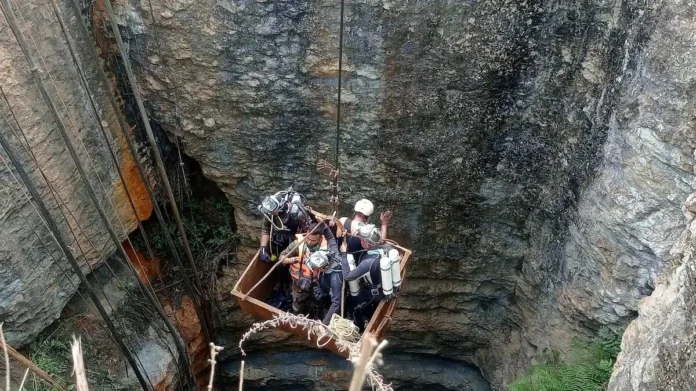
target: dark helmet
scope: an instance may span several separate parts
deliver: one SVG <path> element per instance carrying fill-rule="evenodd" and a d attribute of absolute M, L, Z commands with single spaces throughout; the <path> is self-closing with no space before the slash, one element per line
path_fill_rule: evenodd
<path fill-rule="evenodd" d="M 310 217 L 302 202 L 292 202 L 288 204 L 287 214 L 288 216 L 288 220 L 299 225 L 303 226 L 307 226 L 310 221 Z"/>

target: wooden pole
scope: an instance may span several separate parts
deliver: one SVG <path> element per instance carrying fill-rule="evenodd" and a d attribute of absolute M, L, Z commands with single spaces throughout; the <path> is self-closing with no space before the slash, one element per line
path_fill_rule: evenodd
<path fill-rule="evenodd" d="M 3 349 L 6 349 L 9 355 L 27 368 L 41 378 L 50 384 L 54 387 L 61 391 L 69 391 L 59 383 L 47 373 L 45 372 L 30 360 L 18 352 L 13 348 L 7 344 L 3 344 Z"/>
<path fill-rule="evenodd" d="M 269 277 L 276 268 L 282 263 L 278 260 L 268 272 L 242 297 L 242 301 L 245 301 L 248 296 L 268 277 Z M 324 222 L 319 222 L 309 233 L 304 236 L 296 243 L 295 247 L 290 250 L 289 253 L 293 252 L 297 248 L 304 242 L 306 238 L 314 233 Z M 335 218 L 335 212 L 334 215 Z"/>
<path fill-rule="evenodd" d="M 243 391 L 243 383 L 244 373 L 245 361 L 242 360 L 241 363 L 240 369 L 240 373 L 239 375 L 240 377 L 238 390 L 241 391 Z"/>

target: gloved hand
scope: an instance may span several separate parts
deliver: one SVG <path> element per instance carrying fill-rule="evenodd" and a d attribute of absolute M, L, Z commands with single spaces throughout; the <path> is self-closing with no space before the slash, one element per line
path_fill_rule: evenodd
<path fill-rule="evenodd" d="M 269 263 L 271 262 L 271 256 L 267 253 L 266 252 L 265 246 L 261 246 L 259 250 L 259 258 L 262 262 Z"/>
<path fill-rule="evenodd" d="M 316 285 L 313 288 L 313 296 L 314 300 L 318 301 L 322 301 L 327 295 L 327 293 L 320 287 Z"/>

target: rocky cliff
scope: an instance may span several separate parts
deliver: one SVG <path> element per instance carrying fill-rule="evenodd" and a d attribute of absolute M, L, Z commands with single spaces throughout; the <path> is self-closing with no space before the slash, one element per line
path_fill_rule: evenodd
<path fill-rule="evenodd" d="M 680 204 L 692 190 L 691 76 L 692 64 L 688 5 L 680 1 L 488 1 L 444 2 L 350 1 L 346 6 L 345 67 L 339 158 L 344 213 L 350 213 L 350 204 L 362 196 L 374 200 L 378 210 L 393 209 L 392 237 L 414 250 L 415 257 L 390 338 L 401 351 L 432 354 L 478 364 L 499 387 L 545 350 L 565 348 L 572 337 L 606 325 L 624 325 L 635 316 L 639 299 L 653 291 L 654 281 L 680 231 Z M 318 157 L 334 158 L 339 12 L 339 2 L 324 1 L 131 1 L 120 5 L 120 20 L 154 117 L 169 131 L 183 138 L 186 152 L 200 162 L 207 176 L 217 182 L 235 208 L 239 230 L 253 245 L 260 221 L 252 212 L 260 197 L 293 183 L 312 200 L 326 200 L 326 181 L 312 170 Z"/>
<path fill-rule="evenodd" d="M 71 158 L 57 129 L 57 125 L 32 78 L 28 65 L 4 17 L 0 21 L 0 85 L 5 96 L 0 99 L 0 132 L 10 140 L 68 242 L 86 272 L 115 250 Z M 61 310 L 77 290 L 78 280 L 26 195 L 13 167 L 0 162 L 0 230 L 3 244 L 0 248 L 0 322 L 4 322 L 9 344 L 20 346 L 30 341 L 43 329 L 58 318 Z M 122 238 L 136 226 L 136 220 L 105 144 L 97 129 L 98 123 L 89 107 L 87 94 L 80 84 L 57 19 L 45 1 L 32 1 L 11 2 L 21 29 L 41 70 L 48 89 L 101 202 Z M 129 189 L 134 196 L 140 218 L 148 218 L 151 207 L 132 158 L 127 152 L 122 153 L 123 142 L 113 110 L 108 102 L 106 92 L 97 81 L 95 73 L 101 61 L 88 55 L 87 45 L 93 43 L 78 40 L 76 20 L 66 3 L 59 2 L 70 31 L 80 48 L 79 58 L 89 80 L 101 119 L 113 143 Z M 27 152 L 26 146 L 36 157 L 38 167 Z M 43 179 L 39 168 L 49 180 L 52 190 Z M 0 150 L 0 156 L 9 164 L 5 152 Z"/>
<path fill-rule="evenodd" d="M 672 251 L 674 257 L 672 270 L 661 278 L 652 295 L 642 300 L 637 319 L 630 325 L 624 334 L 620 353 L 608 389 L 612 391 L 665 390 L 690 390 L 696 377 L 696 369 L 693 349 L 696 342 L 694 331 L 694 308 L 696 296 L 696 268 L 693 257 L 696 240 L 696 192 L 687 199 L 684 208 L 684 213 L 687 219 L 687 225 Z"/>
<path fill-rule="evenodd" d="M 369 1 L 347 1 L 341 134 L 335 134 L 339 9 L 338 1 L 129 0 L 114 4 L 150 114 L 166 131 L 183 139 L 184 149 L 223 190 L 234 207 L 237 226 L 248 246 L 220 284 L 234 280 L 245 264 L 257 238 L 260 221 L 253 208 L 263 195 L 293 184 L 321 207 L 327 206 L 327 181 L 313 170 L 319 156 L 334 160 L 337 136 L 344 215 L 358 198 L 371 198 L 379 210 L 394 210 L 390 235 L 415 252 L 390 338 L 394 349 L 409 357 L 436 357 L 478 365 L 498 389 L 548 349 L 564 349 L 574 336 L 590 333 L 600 325 L 623 326 L 636 316 L 640 298 L 651 294 L 682 228 L 681 204 L 693 190 L 693 135 L 694 13 L 685 0 Z M 26 342 L 55 317 L 76 288 L 55 270 L 48 251 L 32 235 L 31 226 L 48 236 L 6 168 L 0 169 L 0 179 L 12 196 L 0 198 L 0 228 L 10 244 L 0 249 L 0 320 L 8 321 L 11 343 Z M 42 167 L 85 232 L 70 240 L 84 246 L 83 261 L 93 262 L 112 249 L 76 174 L 4 21 L 0 21 L 0 83 Z M 44 3 L 29 0 L 18 7 L 27 19 L 22 27 L 34 37 L 66 105 L 62 112 L 73 133 L 78 128 L 104 187 L 93 179 L 101 197 L 116 204 L 109 212 L 132 228 L 134 220 L 95 126 L 54 18 Z M 251 320 L 230 303 L 220 334 L 232 345 Z M 636 325 L 623 341 L 626 349 L 612 384 L 625 384 L 627 364 L 646 334 Z M 25 161 L 66 233 L 67 224 L 27 155 Z M 118 145 L 113 116 L 99 89 L 94 96 Z M 101 2 L 94 2 L 94 24 L 103 35 Z M 668 291 L 675 300 L 682 294 L 675 283 L 656 294 L 656 301 Z M 97 62 L 81 53 L 91 79 Z M 0 111 L 11 119 L 8 104 L 0 100 Z M 12 134 L 9 123 L 0 122 L 0 132 Z M 675 342 L 687 334 L 674 328 Z M 133 163 L 120 154 L 124 168 Z"/>

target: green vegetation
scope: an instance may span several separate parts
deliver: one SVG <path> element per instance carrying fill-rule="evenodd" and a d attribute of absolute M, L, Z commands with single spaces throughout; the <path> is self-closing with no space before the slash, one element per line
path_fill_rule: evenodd
<path fill-rule="evenodd" d="M 211 201 L 205 200 L 201 202 L 193 198 L 188 198 L 188 202 L 184 204 L 184 209 L 182 215 L 182 221 L 186 231 L 193 257 L 198 258 L 206 252 L 209 248 L 230 243 L 235 239 L 233 209 L 226 200 Z M 167 258 L 172 255 L 167 244 L 165 233 L 157 222 L 153 220 L 147 223 L 148 237 L 156 256 Z M 166 229 L 179 253 L 184 254 L 183 245 L 174 218 L 169 218 L 166 224 Z M 134 239 L 134 245 L 141 251 L 145 251 L 146 247 L 141 235 L 137 235 Z"/>
<path fill-rule="evenodd" d="M 40 343 L 34 341 L 30 346 L 30 359 L 40 368 L 51 375 L 62 381 L 69 377 L 69 371 L 71 367 L 71 356 L 69 343 L 65 340 L 57 338 L 50 338 Z M 56 390 L 50 384 L 33 375 L 28 378 L 24 388 L 36 391 L 49 391 Z"/>
<path fill-rule="evenodd" d="M 573 344 L 569 353 L 562 361 L 556 353 L 546 360 L 545 364 L 536 365 L 531 368 L 531 373 L 517 380 L 508 386 L 508 391 L 598 391 L 605 390 L 613 369 L 614 363 L 619 352 L 622 332 L 616 333 L 607 328 L 602 328 L 592 342 L 588 342 L 576 340 Z"/>

